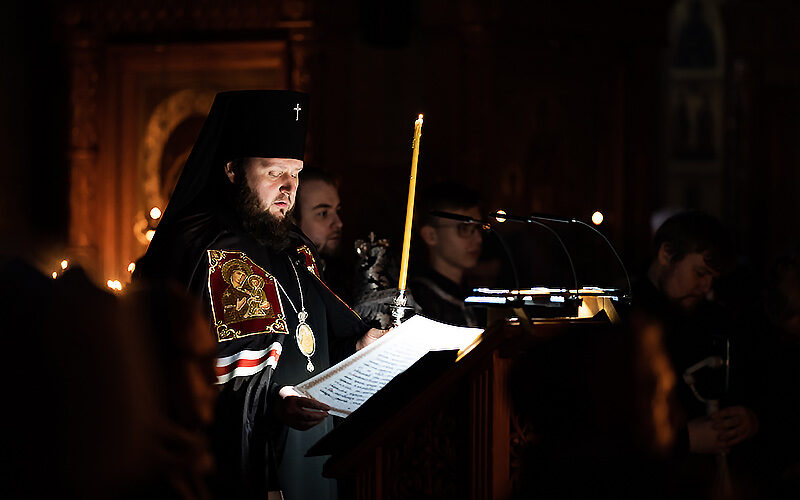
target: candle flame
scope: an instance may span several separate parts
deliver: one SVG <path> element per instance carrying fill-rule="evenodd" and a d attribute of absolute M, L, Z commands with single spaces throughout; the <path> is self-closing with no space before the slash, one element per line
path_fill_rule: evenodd
<path fill-rule="evenodd" d="M 596 225 L 600 225 L 603 222 L 604 218 L 603 214 L 599 211 L 595 211 L 592 216 L 591 218 L 592 222 Z"/>
<path fill-rule="evenodd" d="M 62 270 L 66 270 L 69 264 L 68 260 L 65 259 L 60 262 L 60 265 Z"/>
<path fill-rule="evenodd" d="M 122 285 L 120 281 L 118 280 L 113 280 L 109 279 L 106 284 L 108 288 L 113 290 L 120 291 L 122 290 Z"/>
<path fill-rule="evenodd" d="M 129 273 L 133 273 L 136 267 L 134 262 L 130 262 L 127 269 Z"/>
<path fill-rule="evenodd" d="M 54 271 L 52 274 L 52 278 L 55 279 L 58 277 L 58 273 Z"/>
<path fill-rule="evenodd" d="M 151 219 L 156 220 L 160 218 L 162 214 L 162 212 L 160 208 L 156 206 L 153 206 L 149 212 Z"/>

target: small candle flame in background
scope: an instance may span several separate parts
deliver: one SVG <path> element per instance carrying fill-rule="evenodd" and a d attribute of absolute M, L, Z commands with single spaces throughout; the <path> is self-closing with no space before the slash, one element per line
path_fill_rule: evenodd
<path fill-rule="evenodd" d="M 121 282 L 118 280 L 113 280 L 109 279 L 106 284 L 109 289 L 117 291 L 122 291 L 123 287 Z"/>

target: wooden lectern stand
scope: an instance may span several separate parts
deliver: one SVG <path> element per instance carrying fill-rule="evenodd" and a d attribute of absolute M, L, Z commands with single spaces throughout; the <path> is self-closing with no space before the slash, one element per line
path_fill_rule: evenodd
<path fill-rule="evenodd" d="M 519 452 L 534 436 L 514 411 L 509 391 L 509 376 L 517 354 L 578 328 L 582 329 L 609 324 L 608 317 L 602 312 L 593 318 L 570 320 L 498 320 L 484 332 L 481 341 L 456 361 L 456 351 L 431 352 L 408 370 L 396 378 L 309 450 L 309 455 L 331 455 L 324 468 L 324 474 L 351 486 L 357 499 L 429 498 L 504 499 L 510 496 L 519 471 Z"/>

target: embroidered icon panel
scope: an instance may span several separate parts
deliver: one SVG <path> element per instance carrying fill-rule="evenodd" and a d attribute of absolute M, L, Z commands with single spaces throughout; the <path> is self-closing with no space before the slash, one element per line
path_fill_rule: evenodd
<path fill-rule="evenodd" d="M 297 248 L 297 253 L 304 258 L 304 262 L 308 270 L 316 276 L 317 278 L 321 278 L 317 265 L 312 252 L 307 245 L 302 245 Z"/>
<path fill-rule="evenodd" d="M 256 264 L 243 252 L 216 250 L 208 250 L 209 273 L 208 278 L 208 286 L 214 325 L 218 340 L 222 342 L 258 334 L 288 333 L 288 331 L 280 297 L 274 277 Z"/>

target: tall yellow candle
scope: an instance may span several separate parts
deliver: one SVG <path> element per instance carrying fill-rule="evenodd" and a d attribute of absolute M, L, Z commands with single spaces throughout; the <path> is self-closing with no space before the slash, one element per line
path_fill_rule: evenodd
<path fill-rule="evenodd" d="M 409 257 L 414 205 L 417 174 L 417 165 L 418 161 L 421 132 L 423 121 L 423 116 L 421 113 L 415 122 L 413 142 L 413 146 L 411 170 L 407 206 L 403 244 L 398 291 L 402 293 L 406 290 L 407 276 Z"/>

